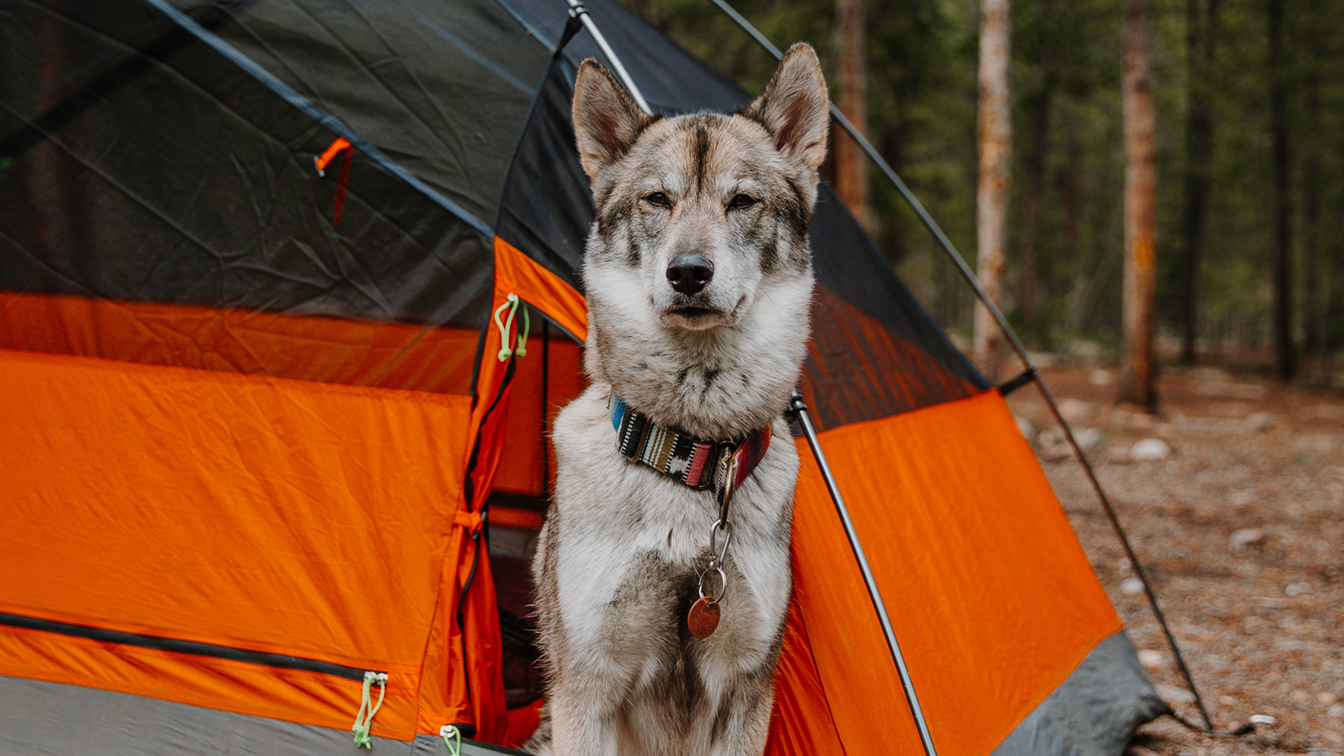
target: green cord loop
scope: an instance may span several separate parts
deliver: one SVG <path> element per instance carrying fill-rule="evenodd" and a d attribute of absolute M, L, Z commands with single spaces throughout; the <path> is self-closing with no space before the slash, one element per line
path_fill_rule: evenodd
<path fill-rule="evenodd" d="M 530 319 L 529 308 L 524 304 L 522 305 L 523 321 L 523 325 L 518 335 L 517 343 L 513 353 L 518 357 L 525 357 L 527 353 L 525 348 L 530 329 Z"/>
<path fill-rule="evenodd" d="M 457 727 L 453 725 L 445 725 L 440 730 L 439 734 L 443 739 L 448 752 L 450 756 L 460 756 L 461 752 L 461 734 Z"/>
<path fill-rule="evenodd" d="M 530 316 L 529 309 L 516 294 L 511 293 L 507 295 L 506 302 L 494 311 L 494 321 L 500 332 L 501 348 L 498 354 L 499 361 L 503 362 L 511 356 L 526 357 L 526 344 L 530 328 Z M 522 328 L 518 335 L 516 345 L 512 350 L 509 346 L 509 335 L 512 330 L 516 313 L 521 304 L 523 313 Z M 510 310 L 506 321 L 500 320 L 505 309 Z"/>
<path fill-rule="evenodd" d="M 364 674 L 362 689 L 362 698 L 361 705 L 352 729 L 355 746 L 369 749 L 373 748 L 370 733 L 372 720 L 384 700 L 388 675 L 384 673 L 377 673 L 369 671 Z M 374 682 L 380 686 L 380 693 L 377 703 L 371 706 L 371 686 Z"/>

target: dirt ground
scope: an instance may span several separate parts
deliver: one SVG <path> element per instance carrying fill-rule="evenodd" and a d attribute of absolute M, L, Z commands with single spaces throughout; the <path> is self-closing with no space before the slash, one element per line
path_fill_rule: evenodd
<path fill-rule="evenodd" d="M 1146 571 L 1216 729 L 1234 730 L 1257 718 L 1253 733 L 1237 737 L 1200 734 L 1165 716 L 1141 729 L 1129 756 L 1160 754 L 1344 754 L 1344 392 L 1282 387 L 1261 379 L 1211 368 L 1165 369 L 1159 383 L 1161 415 L 1155 418 L 1114 404 L 1117 376 L 1112 369 L 1073 367 L 1042 371 L 1083 443 Z M 1116 536 L 1080 466 L 1063 443 L 1035 387 L 1026 386 L 1009 397 L 1051 481 L 1161 695 L 1185 718 L 1198 723 L 1200 716 Z"/>

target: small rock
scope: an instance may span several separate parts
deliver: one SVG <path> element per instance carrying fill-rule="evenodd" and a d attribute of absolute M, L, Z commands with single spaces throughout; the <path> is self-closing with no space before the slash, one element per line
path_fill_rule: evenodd
<path fill-rule="evenodd" d="M 1252 431 L 1259 432 L 1264 432 L 1269 430 L 1278 422 L 1278 418 L 1271 413 L 1265 412 L 1256 412 L 1247 416 L 1245 422 Z"/>
<path fill-rule="evenodd" d="M 1317 694 L 1317 699 L 1321 704 L 1328 705 L 1334 704 L 1338 701 L 1338 697 L 1334 693 L 1328 692 L 1322 692 Z"/>
<path fill-rule="evenodd" d="M 1172 449 L 1166 442 L 1156 438 L 1146 438 L 1135 443 L 1130 450 L 1130 458 L 1137 461 L 1151 461 L 1167 459 L 1172 455 Z"/>
<path fill-rule="evenodd" d="M 1310 592 L 1311 588 L 1310 583 L 1302 582 L 1288 585 L 1285 589 L 1285 594 L 1288 596 L 1293 597 Z"/>
<path fill-rule="evenodd" d="M 1301 703 L 1306 703 L 1310 702 L 1312 697 L 1307 691 L 1298 689 L 1300 690 L 1295 690 L 1290 693 L 1290 697 L 1294 702 Z"/>
<path fill-rule="evenodd" d="M 1135 595 L 1143 592 L 1143 582 L 1137 578 L 1129 578 L 1121 582 L 1120 588 L 1121 592 L 1126 595 Z"/>
<path fill-rule="evenodd" d="M 1093 406 L 1087 402 L 1072 398 L 1065 398 L 1058 403 L 1058 408 L 1061 416 L 1067 421 L 1071 423 L 1075 423 L 1091 417 L 1093 413 Z"/>
<path fill-rule="evenodd" d="M 1038 456 L 1045 461 L 1056 462 L 1069 458 L 1072 454 L 1071 448 L 1065 443 L 1042 443 Z"/>
<path fill-rule="evenodd" d="M 1034 444 L 1037 439 L 1037 431 L 1034 425 L 1028 420 L 1021 416 L 1014 416 L 1019 430 L 1029 444 Z"/>
<path fill-rule="evenodd" d="M 1333 717 L 1340 718 L 1344 718 L 1344 704 L 1337 703 L 1329 707 L 1328 714 Z"/>
<path fill-rule="evenodd" d="M 1110 385 L 1113 380 L 1113 376 L 1110 370 L 1102 369 L 1098 368 L 1091 371 L 1090 376 L 1090 381 L 1093 385 L 1102 386 Z"/>
<path fill-rule="evenodd" d="M 1149 649 L 1143 649 L 1138 651 L 1137 655 L 1140 662 L 1145 668 L 1154 669 L 1163 668 L 1166 664 L 1166 660 L 1164 654 L 1160 651 Z"/>
<path fill-rule="evenodd" d="M 1231 548 L 1236 549 L 1241 549 L 1253 544 L 1261 543 L 1265 539 L 1265 535 L 1264 531 L 1258 528 L 1245 528 L 1234 531 L 1231 535 L 1229 541 Z"/>
<path fill-rule="evenodd" d="M 1194 702 L 1195 698 L 1194 694 L 1184 688 L 1166 684 L 1158 683 L 1155 687 L 1160 697 L 1164 700 L 1170 703 L 1189 703 Z"/>
<path fill-rule="evenodd" d="M 1075 440 L 1083 450 L 1091 450 L 1100 446 L 1103 440 L 1103 435 L 1100 430 L 1093 428 L 1081 428 L 1074 431 Z"/>
<path fill-rule="evenodd" d="M 1232 494 L 1229 500 L 1233 505 L 1242 506 L 1250 504 L 1254 500 L 1254 496 L 1252 492 L 1248 490 L 1242 490 Z"/>
<path fill-rule="evenodd" d="M 1272 725 L 1277 723 L 1277 719 L 1275 717 L 1267 715 L 1256 714 L 1249 717 L 1249 722 L 1252 724 L 1261 724 Z"/>

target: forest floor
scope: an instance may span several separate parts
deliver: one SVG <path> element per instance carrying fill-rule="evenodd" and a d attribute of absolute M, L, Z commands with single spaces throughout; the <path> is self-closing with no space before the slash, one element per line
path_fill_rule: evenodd
<path fill-rule="evenodd" d="M 1164 370 L 1159 382 L 1160 416 L 1154 417 L 1114 403 L 1117 377 L 1114 370 L 1071 367 L 1042 370 L 1066 417 L 1083 442 L 1152 585 L 1216 729 L 1234 730 L 1257 718 L 1253 733 L 1237 737 L 1200 734 L 1165 716 L 1141 728 L 1128 755 L 1344 754 L 1344 392 L 1280 386 L 1253 376 L 1209 368 Z M 1033 439 L 1038 456 L 1160 694 L 1185 720 L 1200 722 L 1200 715 L 1111 526 L 1081 468 L 1072 457 L 1033 386 L 1011 394 L 1009 402 Z"/>

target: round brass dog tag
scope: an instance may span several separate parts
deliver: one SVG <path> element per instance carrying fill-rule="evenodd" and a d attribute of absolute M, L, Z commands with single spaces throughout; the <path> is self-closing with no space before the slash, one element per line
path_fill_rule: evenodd
<path fill-rule="evenodd" d="M 720 608 L 717 602 L 711 603 L 708 597 L 701 597 L 694 603 L 689 612 L 687 620 L 690 633 L 696 638 L 703 639 L 708 637 L 715 632 L 720 619 Z"/>

